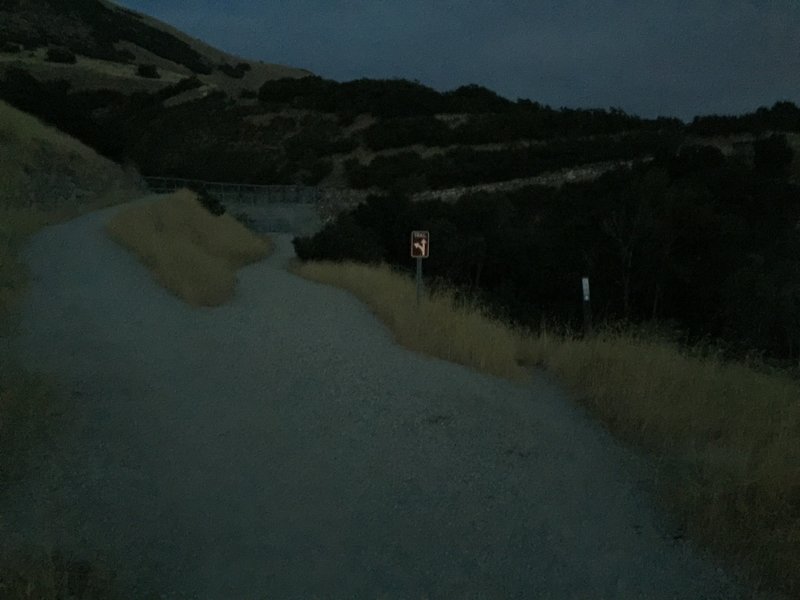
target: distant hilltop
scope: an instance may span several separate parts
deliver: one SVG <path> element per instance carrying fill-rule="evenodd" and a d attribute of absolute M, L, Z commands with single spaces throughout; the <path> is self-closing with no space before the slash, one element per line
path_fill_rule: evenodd
<path fill-rule="evenodd" d="M 231 97 L 238 97 L 243 90 L 255 90 L 267 80 L 304 77 L 313 74 L 307 70 L 250 60 L 223 52 L 153 18 L 102 0 L 6 0 L 0 4 L 0 74 L 11 67 L 22 68 L 41 81 L 68 80 L 74 91 L 105 89 L 154 92 L 190 76 L 197 76 L 204 86 L 206 94 L 220 89 Z"/>

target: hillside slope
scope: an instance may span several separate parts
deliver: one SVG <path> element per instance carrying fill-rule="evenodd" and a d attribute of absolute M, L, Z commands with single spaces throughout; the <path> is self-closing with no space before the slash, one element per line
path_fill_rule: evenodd
<path fill-rule="evenodd" d="M 49 209 L 69 207 L 75 208 L 83 204 L 91 204 L 107 196 L 114 195 L 118 198 L 135 195 L 140 185 L 137 175 L 131 170 L 127 171 L 83 144 L 52 127 L 46 126 L 37 119 L 0 101 L 0 208 L 36 208 Z"/>
<path fill-rule="evenodd" d="M 11 67 L 23 68 L 38 79 L 46 81 L 65 79 L 71 82 L 74 90 L 114 89 L 124 91 L 156 91 L 187 76 L 196 75 L 211 90 L 221 90 L 236 98 L 243 89 L 255 90 L 268 79 L 310 76 L 306 70 L 249 60 L 226 53 L 191 37 L 158 20 L 118 6 L 105 0 L 72 0 L 67 4 L 58 0 L 8 0 L 0 4 L 0 73 Z M 47 49 L 66 48 L 77 56 L 75 63 L 47 61 Z M 155 65 L 160 79 L 137 76 L 138 65 Z"/>

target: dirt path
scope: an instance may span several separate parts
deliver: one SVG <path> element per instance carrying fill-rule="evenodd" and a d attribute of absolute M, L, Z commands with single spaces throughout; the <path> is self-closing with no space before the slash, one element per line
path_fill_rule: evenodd
<path fill-rule="evenodd" d="M 146 590 L 159 589 L 165 598 L 237 599 L 348 598 L 734 599 L 740 597 L 721 571 L 673 536 L 653 510 L 637 482 L 647 469 L 568 403 L 558 388 L 544 377 L 531 386 L 516 385 L 401 349 L 367 308 L 345 292 L 299 279 L 282 269 L 293 252 L 288 234 L 277 235 L 277 254 L 242 271 L 236 301 L 223 308 L 192 310 L 155 285 L 143 267 L 103 235 L 102 226 L 111 209 L 47 229 L 36 236 L 26 252 L 34 280 L 23 319 L 20 349 L 33 367 L 60 375 L 73 404 L 38 471 L 0 494 L 0 544 L 5 550 L 24 543 L 50 543 L 90 556 L 95 552 L 117 562 L 120 580 L 140 599 Z"/>

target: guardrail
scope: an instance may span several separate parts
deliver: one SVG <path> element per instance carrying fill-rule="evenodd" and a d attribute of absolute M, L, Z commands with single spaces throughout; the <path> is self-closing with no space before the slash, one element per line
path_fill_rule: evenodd
<path fill-rule="evenodd" d="M 143 179 L 151 191 L 158 193 L 169 193 L 185 187 L 202 190 L 224 202 L 236 202 L 253 204 L 268 203 L 311 203 L 316 204 L 320 198 L 319 188 L 313 186 L 295 185 L 271 185 L 205 181 L 193 179 L 170 177 L 145 176 Z"/>

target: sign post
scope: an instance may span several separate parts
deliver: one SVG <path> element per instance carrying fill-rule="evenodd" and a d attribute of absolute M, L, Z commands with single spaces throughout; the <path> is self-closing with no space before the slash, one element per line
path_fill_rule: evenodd
<path fill-rule="evenodd" d="M 412 231 L 411 236 L 411 257 L 416 259 L 417 266 L 416 271 L 416 284 L 417 306 L 419 307 L 423 284 L 422 279 L 422 259 L 429 256 L 429 231 Z"/>
<path fill-rule="evenodd" d="M 583 329 L 584 337 L 591 336 L 592 334 L 592 319 L 590 301 L 590 294 L 589 277 L 582 277 L 583 301 Z"/>

